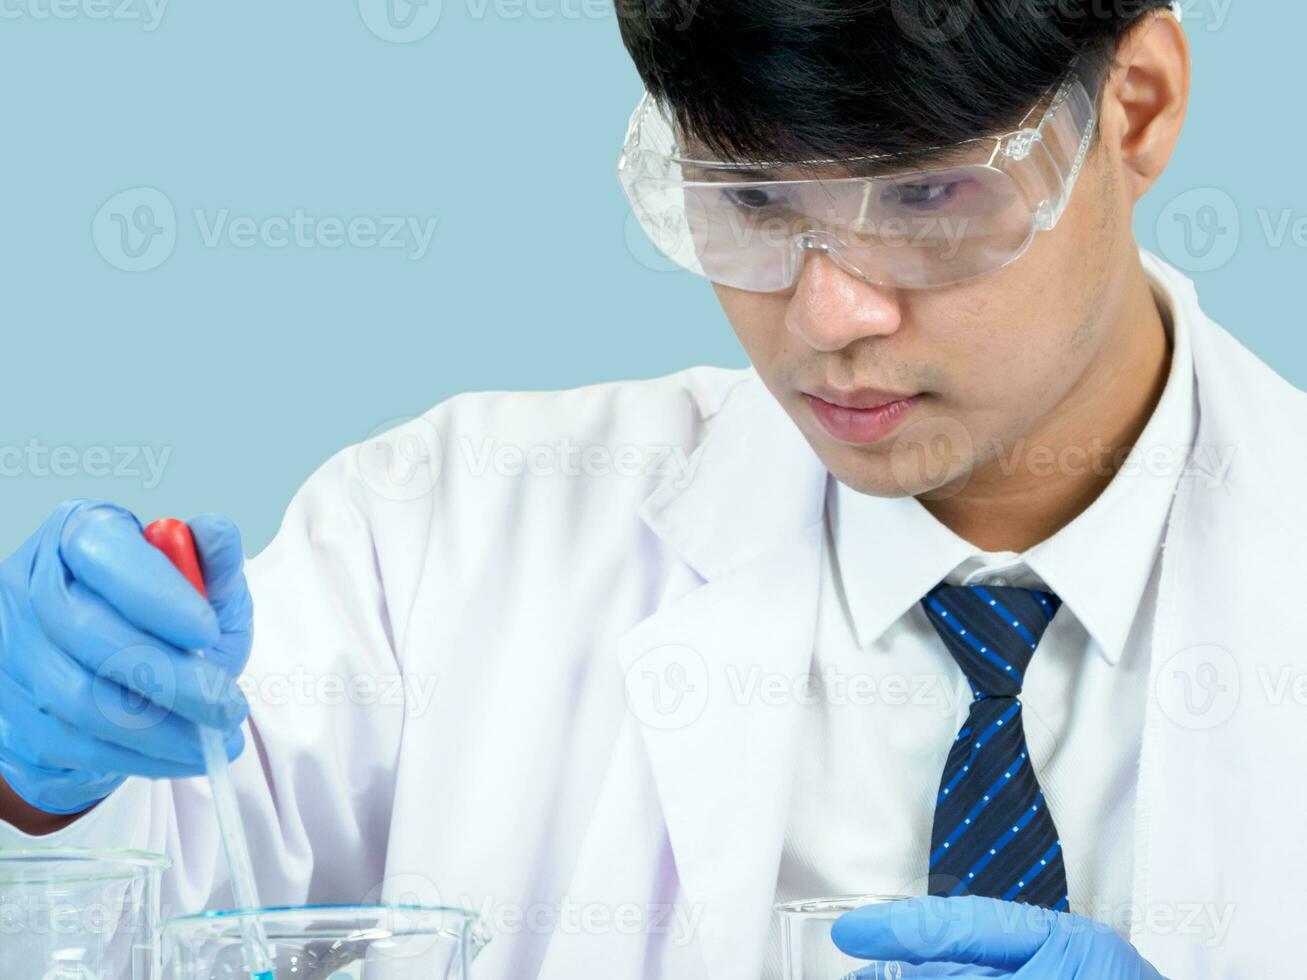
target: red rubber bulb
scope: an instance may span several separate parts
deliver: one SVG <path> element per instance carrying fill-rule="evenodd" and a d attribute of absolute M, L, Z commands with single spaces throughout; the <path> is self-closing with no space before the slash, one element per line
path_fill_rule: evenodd
<path fill-rule="evenodd" d="M 165 554 L 173 564 L 206 599 L 207 595 L 192 533 L 185 522 L 171 518 L 163 518 L 152 523 L 143 530 L 147 541 Z"/>

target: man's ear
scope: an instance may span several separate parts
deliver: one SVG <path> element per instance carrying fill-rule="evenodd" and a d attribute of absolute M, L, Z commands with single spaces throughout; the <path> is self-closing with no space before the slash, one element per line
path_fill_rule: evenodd
<path fill-rule="evenodd" d="M 1100 125 L 1101 138 L 1113 149 L 1112 157 L 1120 161 L 1123 181 L 1133 201 L 1138 201 L 1165 170 L 1177 143 L 1187 111 L 1192 65 L 1187 35 L 1169 9 L 1148 14 L 1128 30 L 1118 46 L 1114 65 L 1104 89 Z"/>

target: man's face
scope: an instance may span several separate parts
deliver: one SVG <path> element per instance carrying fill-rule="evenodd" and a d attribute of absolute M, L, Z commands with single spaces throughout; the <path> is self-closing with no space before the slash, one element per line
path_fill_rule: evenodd
<path fill-rule="evenodd" d="M 1109 374 L 1116 314 L 1135 248 L 1128 220 L 1130 208 L 1103 144 L 1095 144 L 1066 212 L 1053 232 L 1039 232 L 1026 255 L 1007 267 L 960 284 L 921 291 L 872 286 L 842 270 L 829 255 L 811 253 L 795 286 L 782 293 L 755 293 L 714 284 L 720 303 L 760 376 L 837 479 L 859 491 L 880 496 L 948 494 L 1022 441 L 1055 440 L 1073 403 L 1081 415 Z M 912 402 L 872 411 L 877 404 L 911 396 Z"/>

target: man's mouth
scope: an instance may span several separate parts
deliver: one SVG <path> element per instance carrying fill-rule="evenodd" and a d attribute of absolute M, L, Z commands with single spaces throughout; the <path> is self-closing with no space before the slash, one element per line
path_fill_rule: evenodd
<path fill-rule="evenodd" d="M 840 442 L 853 445 L 868 445 L 878 442 L 899 427 L 905 417 L 926 397 L 925 393 L 898 393 L 874 389 L 840 389 L 822 387 L 802 392 L 815 418 L 831 437 Z"/>

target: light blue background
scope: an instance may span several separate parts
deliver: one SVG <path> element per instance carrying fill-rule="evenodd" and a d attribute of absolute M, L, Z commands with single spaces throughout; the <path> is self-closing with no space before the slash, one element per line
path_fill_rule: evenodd
<path fill-rule="evenodd" d="M 324 458 L 395 417 L 415 414 L 461 389 L 548 388 L 663 374 L 694 363 L 745 363 L 707 283 L 665 269 L 632 231 L 614 171 L 618 145 L 640 86 L 620 42 L 612 3 L 595 0 L 450 0 L 418 11 L 408 34 L 392 34 L 373 0 L 170 2 L 156 24 L 144 0 L 0 0 L 0 70 L 5 96 L 0 258 L 5 276 L 0 446 L 61 450 L 81 473 L 63 477 L 23 460 L 20 475 L 0 476 L 0 554 L 17 546 L 59 500 L 81 495 L 117 499 L 145 518 L 220 509 L 237 518 L 252 554 L 269 540 L 293 491 Z M 1186 20 L 1198 62 L 1191 114 L 1176 162 L 1137 213 L 1140 242 L 1194 271 L 1206 309 L 1299 386 L 1307 386 L 1302 288 L 1307 267 L 1307 209 L 1301 132 L 1303 3 L 1188 0 Z M 291 218 L 297 208 L 314 216 L 437 219 L 429 252 L 417 261 L 392 248 L 206 245 L 197 217 Z M 92 232 L 98 211 L 116 195 L 142 186 L 160 192 L 176 212 L 176 244 L 157 269 L 124 272 L 111 218 Z M 157 487 L 139 459 L 132 474 L 97 476 L 94 447 L 132 446 L 170 453 Z M 1304 227 L 1277 245 L 1269 234 L 1286 214 Z M 1185 243 L 1183 219 L 1210 231 Z"/>

